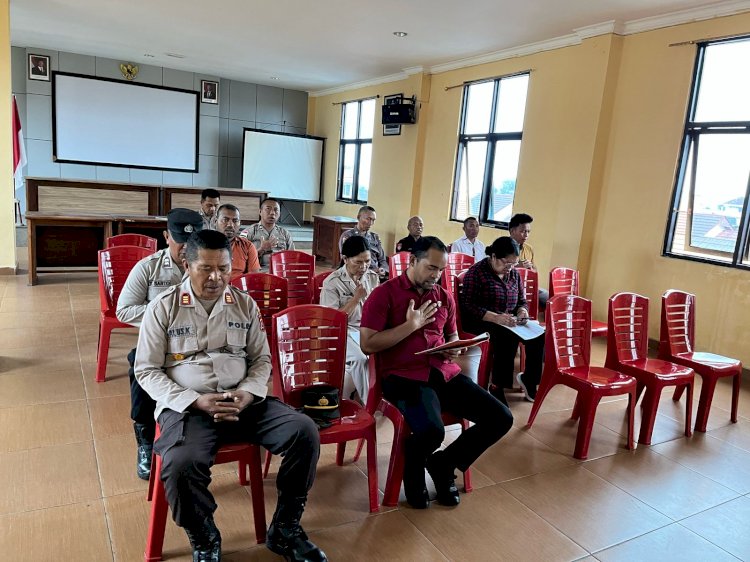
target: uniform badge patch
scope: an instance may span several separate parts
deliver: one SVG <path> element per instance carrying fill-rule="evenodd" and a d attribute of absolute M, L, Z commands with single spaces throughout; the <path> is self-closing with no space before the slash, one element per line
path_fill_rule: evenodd
<path fill-rule="evenodd" d="M 224 295 L 224 299 L 226 304 L 234 304 L 234 299 L 230 292 L 225 292 Z"/>
<path fill-rule="evenodd" d="M 188 224 L 184 226 L 184 232 L 188 233 L 192 233 L 194 230 L 193 226 L 190 224 Z"/>
<path fill-rule="evenodd" d="M 175 353 L 174 355 L 173 353 L 173 359 L 177 361 L 181 361 L 186 358 L 185 357 L 183 354 L 179 353 Z"/>
<path fill-rule="evenodd" d="M 181 296 L 181 305 L 186 306 L 191 305 L 192 301 L 191 297 L 189 293 L 183 293 Z"/>

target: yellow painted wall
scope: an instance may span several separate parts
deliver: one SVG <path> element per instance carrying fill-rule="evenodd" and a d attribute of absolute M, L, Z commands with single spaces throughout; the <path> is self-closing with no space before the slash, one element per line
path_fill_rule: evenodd
<path fill-rule="evenodd" d="M 9 15 L 9 0 L 0 0 L 0 100 L 6 100 L 0 103 L 0 131 L 5 131 L 0 137 L 0 271 L 16 268 L 14 213 L 14 186 L 12 174 L 11 100 L 10 30 Z"/>

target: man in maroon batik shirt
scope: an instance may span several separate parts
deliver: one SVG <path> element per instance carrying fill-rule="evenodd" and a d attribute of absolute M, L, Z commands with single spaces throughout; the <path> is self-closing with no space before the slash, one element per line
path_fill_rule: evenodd
<path fill-rule="evenodd" d="M 413 508 L 427 508 L 429 503 L 425 482 L 425 467 L 430 474 L 436 487 L 438 502 L 444 505 L 457 505 L 460 501 L 454 481 L 456 469 L 464 471 L 490 446 L 499 440 L 512 427 L 512 416 L 508 408 L 460 372 L 460 367 L 451 360 L 464 350 L 456 350 L 434 355 L 414 355 L 418 352 L 458 339 L 455 317 L 455 304 L 451 295 L 437 283 L 447 264 L 447 249 L 439 239 L 430 236 L 421 238 L 414 243 L 408 269 L 401 275 L 376 288 L 365 303 L 360 327 L 362 351 L 368 354 L 378 353 L 383 395 L 401 411 L 412 431 L 405 444 L 404 484 L 407 501 Z M 436 451 L 445 438 L 441 410 L 476 423 L 443 451 Z"/>

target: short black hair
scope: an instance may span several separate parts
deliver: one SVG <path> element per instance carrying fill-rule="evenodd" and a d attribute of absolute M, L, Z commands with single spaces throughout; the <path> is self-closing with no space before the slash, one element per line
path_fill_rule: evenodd
<path fill-rule="evenodd" d="M 508 230 L 512 229 L 522 224 L 527 224 L 533 222 L 533 217 L 527 214 L 523 213 L 519 213 L 512 216 L 509 223 Z"/>
<path fill-rule="evenodd" d="M 271 202 L 275 203 L 280 206 L 280 204 L 278 200 L 272 197 L 268 197 L 261 201 L 259 208 L 262 208 L 265 203 L 267 202 Z"/>
<path fill-rule="evenodd" d="M 357 215 L 357 219 L 364 212 L 376 212 L 374 208 L 372 206 L 366 205 L 359 208 Z"/>
<path fill-rule="evenodd" d="M 503 236 L 498 238 L 489 246 L 484 249 L 487 256 L 494 256 L 497 258 L 504 258 L 510 255 L 518 256 L 520 252 L 518 244 L 509 236 Z"/>
<path fill-rule="evenodd" d="M 216 213 L 217 218 L 223 209 L 224 210 L 233 211 L 238 213 L 238 215 L 241 214 L 239 209 L 238 207 L 234 205 L 229 203 L 226 203 L 219 206 Z"/>
<path fill-rule="evenodd" d="M 345 240 L 343 244 L 341 253 L 342 257 L 350 258 L 358 255 L 365 251 L 370 251 L 370 246 L 367 240 L 361 236 L 351 236 Z"/>
<path fill-rule="evenodd" d="M 218 231 L 209 229 L 205 229 L 197 232 L 192 233 L 186 244 L 186 260 L 190 263 L 194 263 L 198 258 L 199 251 L 203 249 L 210 250 L 227 250 L 231 259 L 231 249 L 230 242 L 224 234 Z"/>
<path fill-rule="evenodd" d="M 219 198 L 220 200 L 221 195 L 219 191 L 215 189 L 211 188 L 206 188 L 208 189 L 204 189 L 201 193 L 201 201 L 203 201 L 208 198 Z"/>
<path fill-rule="evenodd" d="M 477 221 L 478 223 L 478 219 L 476 217 L 470 216 L 466 218 L 465 218 L 463 222 L 463 226 L 465 227 L 469 221 Z"/>
<path fill-rule="evenodd" d="M 438 238 L 434 236 L 422 236 L 412 245 L 411 254 L 418 260 L 425 258 L 430 249 L 435 249 L 444 253 L 447 253 L 447 248 L 443 242 Z"/>

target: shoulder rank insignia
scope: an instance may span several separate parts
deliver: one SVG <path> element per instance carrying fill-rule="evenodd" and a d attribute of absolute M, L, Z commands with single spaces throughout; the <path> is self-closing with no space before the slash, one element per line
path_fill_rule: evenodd
<path fill-rule="evenodd" d="M 181 305 L 186 306 L 188 306 L 192 304 L 192 300 L 190 294 L 188 293 L 182 293 L 180 300 Z"/>
<path fill-rule="evenodd" d="M 226 304 L 233 304 L 236 302 L 235 301 L 231 293 L 229 292 L 225 292 L 224 295 L 224 300 Z"/>

